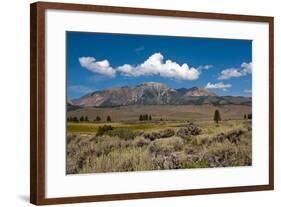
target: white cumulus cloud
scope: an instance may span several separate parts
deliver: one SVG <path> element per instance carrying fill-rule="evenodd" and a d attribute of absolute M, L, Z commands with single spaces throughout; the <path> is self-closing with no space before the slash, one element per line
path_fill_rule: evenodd
<path fill-rule="evenodd" d="M 245 88 L 244 93 L 252 93 L 252 90 L 250 89 L 246 89 Z"/>
<path fill-rule="evenodd" d="M 97 60 L 93 57 L 80 57 L 79 60 L 81 66 L 87 69 L 92 72 L 96 73 L 110 77 L 115 77 L 115 75 L 116 71 L 111 67 L 109 62 L 108 60 L 96 61 Z"/>
<path fill-rule="evenodd" d="M 252 63 L 245 63 L 245 62 L 241 64 L 240 68 L 232 68 L 226 69 L 222 71 L 221 72 L 218 78 L 218 80 L 224 80 L 229 79 L 234 77 L 238 77 L 245 76 L 252 73 Z"/>
<path fill-rule="evenodd" d="M 214 66 L 212 65 L 199 65 L 201 66 L 197 67 L 197 70 L 201 71 L 204 70 L 208 70 Z"/>
<path fill-rule="evenodd" d="M 94 73 L 100 74 L 104 76 L 111 77 L 111 78 L 115 77 L 117 73 L 119 73 L 124 76 L 136 77 L 143 76 L 148 76 L 157 75 L 168 78 L 182 80 L 194 80 L 198 79 L 202 71 L 202 70 L 206 70 L 210 69 L 213 65 L 203 65 L 196 67 L 198 68 L 192 67 L 185 63 L 181 65 L 171 60 L 164 60 L 164 56 L 160 53 L 154 53 L 146 60 L 143 63 L 136 65 L 125 64 L 115 68 L 111 66 L 108 60 L 96 61 L 95 57 L 80 57 L 79 60 L 81 66 Z"/>
<path fill-rule="evenodd" d="M 227 89 L 232 87 L 232 85 L 230 84 L 225 84 L 222 82 L 215 83 L 213 84 L 210 82 L 209 81 L 205 87 L 207 89 L 220 89 L 226 91 Z"/>
<path fill-rule="evenodd" d="M 155 75 L 159 75 L 163 77 L 172 78 L 182 80 L 195 80 L 199 78 L 200 73 L 198 69 L 191 67 L 190 67 L 185 63 L 181 65 L 177 63 L 170 60 L 168 60 L 164 61 L 164 56 L 160 53 L 154 53 L 154 54 L 150 56 L 147 60 L 140 64 L 135 66 L 134 65 L 126 64 L 123 65 L 118 67 L 117 70 L 119 72 L 123 75 L 126 76 L 131 76 L 135 77 L 144 76 Z"/>

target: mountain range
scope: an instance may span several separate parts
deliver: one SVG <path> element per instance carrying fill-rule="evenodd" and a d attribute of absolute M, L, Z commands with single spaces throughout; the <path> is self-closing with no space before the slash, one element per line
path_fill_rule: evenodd
<path fill-rule="evenodd" d="M 252 102 L 251 97 L 233 96 L 219 96 L 215 93 L 211 92 L 204 88 L 195 87 L 189 88 L 181 88 L 177 89 L 171 88 L 162 83 L 152 82 L 146 82 L 136 86 L 126 86 L 106 89 L 89 93 L 77 99 L 69 100 L 67 102 L 67 110 L 74 110 L 79 108 L 90 107 L 113 107 L 117 106 L 138 105 L 200 105 L 204 104 L 221 105 L 233 104 L 238 105 L 251 105 Z"/>

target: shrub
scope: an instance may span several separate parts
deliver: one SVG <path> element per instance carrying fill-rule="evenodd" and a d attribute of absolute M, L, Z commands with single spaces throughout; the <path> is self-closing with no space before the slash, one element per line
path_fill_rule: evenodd
<path fill-rule="evenodd" d="M 177 136 L 181 137 L 182 138 L 188 138 L 192 135 L 195 136 L 201 134 L 202 130 L 202 129 L 192 123 L 190 123 L 181 128 L 177 131 Z"/>
<path fill-rule="evenodd" d="M 149 140 L 148 140 L 143 137 L 138 137 L 134 140 L 133 145 L 136 147 L 142 147 L 146 146 L 150 143 Z"/>
<path fill-rule="evenodd" d="M 104 135 L 105 136 L 99 137 L 99 138 L 96 144 L 95 142 L 91 147 L 93 150 L 95 155 L 97 156 L 106 155 L 110 153 L 112 151 L 116 149 L 124 149 L 128 147 L 129 145 L 129 143 L 125 143 L 127 142 L 125 140 L 121 140 L 117 138 Z"/>
<path fill-rule="evenodd" d="M 190 140 L 192 144 L 197 146 L 208 145 L 212 142 L 212 137 L 211 137 L 207 135 L 203 135 L 201 136 L 193 137 L 193 138 L 188 140 L 189 142 Z"/>
<path fill-rule="evenodd" d="M 110 172 L 108 171 L 114 172 L 135 171 L 146 170 L 150 170 L 154 169 L 152 161 L 148 151 L 141 148 L 136 148 L 130 147 L 132 148 L 121 149 L 117 149 L 112 151 L 106 155 L 102 155 L 99 157 L 95 157 L 91 159 L 89 163 L 86 163 L 80 171 L 80 173 L 95 172 Z"/>
<path fill-rule="evenodd" d="M 175 134 L 174 130 L 170 129 L 166 129 L 158 132 L 153 132 L 144 134 L 144 136 L 146 139 L 150 139 L 152 141 L 156 139 L 165 138 L 171 137 L 175 135 Z"/>
<path fill-rule="evenodd" d="M 174 136 L 175 134 L 174 130 L 170 129 L 166 129 L 162 131 L 160 131 L 160 134 L 161 138 L 166 138 Z"/>
<path fill-rule="evenodd" d="M 180 166 L 181 161 L 177 153 L 171 153 L 167 155 L 165 155 L 163 154 L 155 156 L 153 159 L 153 163 L 155 168 L 159 170 L 164 169 L 179 169 L 181 165 Z"/>
<path fill-rule="evenodd" d="M 97 131 L 96 136 L 101 136 L 106 133 L 106 132 L 114 130 L 112 129 L 114 128 L 110 125 L 105 125 L 100 127 L 99 127 Z"/>
<path fill-rule="evenodd" d="M 120 138 L 121 139 L 129 140 L 130 139 L 134 139 L 136 137 L 136 133 L 134 133 L 131 129 L 127 128 L 117 128 L 106 132 L 107 135 L 112 136 L 116 136 Z"/>
<path fill-rule="evenodd" d="M 148 133 L 144 134 L 144 136 L 146 139 L 150 139 L 152 141 L 156 139 L 160 139 L 161 138 L 160 133 L 156 132 L 151 132 L 153 133 Z"/>
<path fill-rule="evenodd" d="M 230 132 L 229 132 L 227 136 L 227 138 L 231 143 L 238 144 L 241 140 L 240 138 L 241 136 L 244 132 L 241 130 L 235 130 Z"/>
<path fill-rule="evenodd" d="M 241 141 L 241 138 L 240 138 L 243 133 L 244 135 L 244 131 L 243 131 L 239 129 L 240 130 L 233 130 L 226 133 L 221 133 L 217 134 L 214 138 L 213 136 L 213 141 L 216 141 L 221 143 L 227 139 L 228 141 L 232 143 L 237 144 Z"/>
<path fill-rule="evenodd" d="M 188 161 L 181 163 L 181 167 L 184 168 L 205 168 L 209 167 L 208 161 L 204 159 L 203 160 L 199 160 L 195 162 L 189 161 Z"/>
<path fill-rule="evenodd" d="M 184 143 L 182 139 L 178 137 L 170 137 L 172 138 L 162 139 L 158 139 L 154 141 L 150 144 L 149 149 L 151 153 L 159 154 L 163 154 L 167 155 L 173 152 L 181 150 L 183 147 Z"/>

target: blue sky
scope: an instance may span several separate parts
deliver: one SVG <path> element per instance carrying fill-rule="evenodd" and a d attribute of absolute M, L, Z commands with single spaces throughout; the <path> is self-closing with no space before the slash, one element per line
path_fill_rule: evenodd
<path fill-rule="evenodd" d="M 71 99 L 79 97 L 93 91 L 114 87 L 137 85 L 143 82 L 161 82 L 173 88 L 189 88 L 195 86 L 205 88 L 218 94 L 218 95 L 251 96 L 252 82 L 252 40 L 234 40 L 184 37 L 176 37 L 145 35 L 110 34 L 98 33 L 72 32 L 67 32 L 67 51 L 66 55 L 67 71 L 67 97 Z"/>

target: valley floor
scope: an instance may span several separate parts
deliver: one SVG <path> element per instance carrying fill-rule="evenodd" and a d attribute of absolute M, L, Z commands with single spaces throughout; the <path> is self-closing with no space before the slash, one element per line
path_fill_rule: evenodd
<path fill-rule="evenodd" d="M 187 120 L 192 121 L 209 120 L 213 120 L 214 112 L 217 108 L 219 110 L 223 120 L 232 119 L 243 119 L 244 114 L 252 113 L 252 107 L 247 105 L 224 105 L 218 106 L 203 104 L 205 105 L 134 105 L 128 106 L 110 107 L 84 108 L 73 111 L 67 111 L 67 117 L 75 117 L 87 116 L 91 122 L 98 116 L 101 117 L 101 122 L 106 121 L 106 117 L 110 115 L 112 122 L 122 122 L 126 121 L 131 122 L 135 122 L 139 120 L 139 115 L 144 114 L 148 114 L 152 116 L 153 121 L 165 120 L 172 121 L 183 121 Z"/>
<path fill-rule="evenodd" d="M 238 114 L 238 109 L 234 108 L 235 112 L 228 111 L 228 116 L 236 119 L 224 119 L 217 124 L 212 119 L 213 110 L 205 118 L 194 120 L 174 120 L 170 119 L 161 121 L 156 120 L 148 121 L 118 121 L 95 123 L 77 123 L 69 122 L 67 125 L 67 174 L 88 173 L 116 172 L 173 169 L 198 168 L 248 166 L 252 165 L 252 135 L 251 120 L 241 118 L 243 114 L 251 110 L 243 108 Z M 231 113 L 240 115 L 230 116 Z M 202 111 L 198 110 L 198 114 L 202 114 Z M 228 110 L 228 107 L 219 111 Z M 74 112 L 78 114 L 83 112 Z M 223 115 L 227 113 L 220 113 Z"/>

